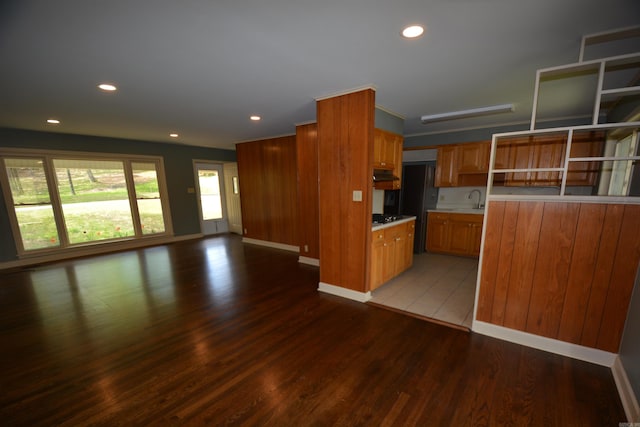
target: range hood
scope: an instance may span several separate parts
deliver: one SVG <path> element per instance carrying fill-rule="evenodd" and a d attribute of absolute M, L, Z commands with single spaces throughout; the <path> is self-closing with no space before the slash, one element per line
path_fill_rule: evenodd
<path fill-rule="evenodd" d="M 390 170 L 376 169 L 374 169 L 373 177 L 373 181 L 376 182 L 383 182 L 396 181 L 400 179 L 396 176 L 392 174 L 394 173 Z"/>

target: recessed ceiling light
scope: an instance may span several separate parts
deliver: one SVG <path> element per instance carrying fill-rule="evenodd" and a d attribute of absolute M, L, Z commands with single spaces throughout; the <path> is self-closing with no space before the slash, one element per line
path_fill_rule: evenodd
<path fill-rule="evenodd" d="M 116 91 L 117 89 L 117 87 L 116 86 L 111 84 L 104 83 L 99 85 L 98 84 L 98 88 L 104 91 Z"/>
<path fill-rule="evenodd" d="M 416 25 L 412 25 L 414 26 L 409 26 L 403 29 L 402 32 L 402 36 L 406 38 L 415 38 L 420 36 L 424 33 L 424 29 L 422 26 Z"/>
<path fill-rule="evenodd" d="M 176 133 L 170 133 L 169 136 L 173 138 L 177 138 L 179 135 Z"/>
<path fill-rule="evenodd" d="M 49 119 L 48 118 L 47 123 L 52 124 L 60 124 L 60 121 L 57 119 Z"/>
<path fill-rule="evenodd" d="M 260 121 L 261 119 L 261 117 L 256 115 L 252 115 L 251 117 L 250 115 L 250 120 L 255 121 Z"/>

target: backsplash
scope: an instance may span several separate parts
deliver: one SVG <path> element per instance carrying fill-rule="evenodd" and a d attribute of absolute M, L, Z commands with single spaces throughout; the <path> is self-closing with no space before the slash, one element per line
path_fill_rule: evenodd
<path fill-rule="evenodd" d="M 381 214 L 384 213 L 384 202 L 385 190 L 378 190 L 374 189 L 373 191 L 372 200 L 372 213 L 377 213 Z"/>
<path fill-rule="evenodd" d="M 480 203 L 484 205 L 486 198 L 486 187 L 440 187 L 438 194 L 438 198 L 437 209 L 461 209 L 474 208 L 478 201 L 478 196 L 475 192 L 470 200 L 469 196 L 472 191 L 476 190 L 480 191 Z"/>

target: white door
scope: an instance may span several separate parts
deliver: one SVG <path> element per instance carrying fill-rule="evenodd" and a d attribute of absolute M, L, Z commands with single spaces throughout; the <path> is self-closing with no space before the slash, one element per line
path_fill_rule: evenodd
<path fill-rule="evenodd" d="M 228 232 L 228 225 L 224 200 L 223 169 L 221 164 L 202 161 L 194 161 L 194 167 L 196 178 L 196 186 L 202 234 L 207 235 Z"/>
<path fill-rule="evenodd" d="M 223 167 L 224 171 L 224 185 L 226 197 L 226 202 L 229 226 L 229 230 L 234 233 L 242 235 L 242 220 L 239 187 L 238 168 L 237 163 L 225 163 Z"/>

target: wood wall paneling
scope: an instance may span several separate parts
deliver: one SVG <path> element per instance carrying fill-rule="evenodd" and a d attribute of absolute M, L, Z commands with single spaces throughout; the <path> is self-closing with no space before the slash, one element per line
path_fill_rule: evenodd
<path fill-rule="evenodd" d="M 497 282 L 496 278 L 498 266 L 498 262 L 500 258 L 500 236 L 504 219 L 504 213 L 505 203 L 499 201 L 495 202 L 491 202 L 491 209 L 486 220 L 487 226 L 487 234 L 485 237 L 485 243 L 480 286 L 481 290 L 477 304 L 476 315 L 477 319 L 486 322 L 490 322 L 495 290 Z"/>
<path fill-rule="evenodd" d="M 317 107 L 318 129 L 320 234 L 320 281 L 326 283 L 361 292 L 367 291 L 369 272 L 369 256 L 371 233 L 371 198 L 372 189 L 371 170 L 373 162 L 373 141 L 375 93 L 369 89 L 362 91 L 318 101 Z M 354 190 L 362 191 L 362 202 L 357 202 L 352 200 Z"/>
<path fill-rule="evenodd" d="M 243 228 L 248 231 L 242 235 L 246 237 L 297 246 L 298 245 L 297 184 L 296 155 L 295 136 L 282 137 L 244 143 L 237 145 L 237 153 Z"/>
<path fill-rule="evenodd" d="M 297 179 L 298 183 L 298 222 L 300 255 L 311 258 L 319 259 L 319 206 L 318 183 L 318 156 L 317 123 L 296 126 Z M 304 251 L 306 246 L 309 251 Z"/>
<path fill-rule="evenodd" d="M 566 293 L 557 338 L 563 341 L 580 344 L 580 340 L 594 275 L 606 209 L 606 205 L 590 204 L 581 204 L 571 261 L 571 266 L 567 280 Z"/>
<path fill-rule="evenodd" d="M 599 244 L 598 254 L 596 262 L 594 275 L 590 292 L 589 300 L 586 311 L 581 340 L 582 345 L 595 348 L 597 344 L 597 340 L 599 332 L 607 294 L 610 285 L 611 275 L 616 254 L 617 242 L 621 231 L 622 219 L 624 211 L 624 205 L 607 205 L 602 230 L 602 238 Z"/>
<path fill-rule="evenodd" d="M 539 238 L 538 253 L 545 256 L 537 256 L 532 285 L 531 299 L 529 307 L 526 330 L 537 335 L 555 338 L 558 332 L 566 292 L 576 227 L 580 205 L 573 203 L 545 203 Z"/>
<path fill-rule="evenodd" d="M 536 260 L 544 202 L 520 202 L 514 243 L 513 257 L 511 262 L 510 281 L 505 308 L 504 326 L 515 329 L 525 330 L 530 301 L 532 283 Z"/>
<path fill-rule="evenodd" d="M 502 234 L 500 237 L 500 249 L 496 280 L 495 298 L 492 309 L 491 317 L 493 322 L 500 325 L 504 324 L 505 315 L 511 272 L 511 266 L 513 258 L 515 241 L 516 229 L 518 220 L 519 202 L 505 204 L 504 210 L 504 221 L 501 228 Z"/>
<path fill-rule="evenodd" d="M 613 269 L 610 281 L 611 285 L 606 299 L 602 322 L 597 341 L 597 347 L 617 354 L 627 315 L 628 308 L 640 260 L 640 206 L 627 205 L 624 210 L 624 214 L 621 227 L 622 231 L 618 239 Z"/>
<path fill-rule="evenodd" d="M 476 319 L 538 335 L 612 352 L 618 351 L 631 294 L 640 260 L 640 205 L 543 202 L 490 202 L 488 206 L 482 270 Z"/>

